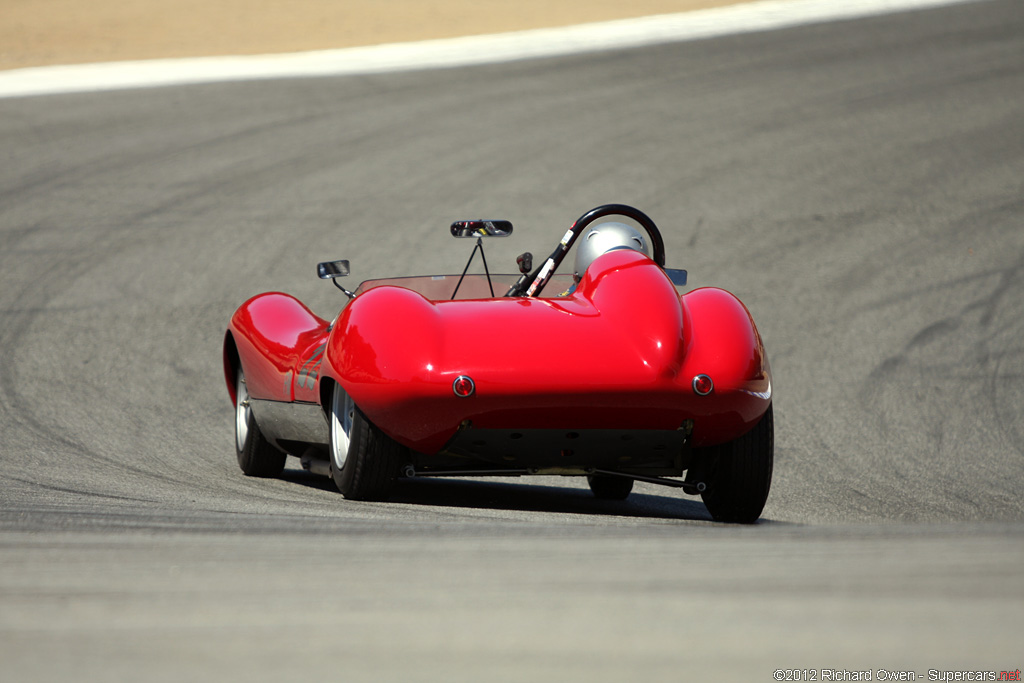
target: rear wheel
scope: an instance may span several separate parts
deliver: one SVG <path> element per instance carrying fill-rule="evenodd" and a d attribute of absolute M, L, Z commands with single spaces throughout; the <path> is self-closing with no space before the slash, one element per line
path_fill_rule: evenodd
<path fill-rule="evenodd" d="M 716 521 L 740 523 L 754 523 L 759 517 L 766 502 L 772 478 L 774 437 L 772 408 L 771 404 L 757 425 L 744 435 L 733 441 L 719 446 L 706 449 L 698 456 L 706 459 L 703 465 L 707 489 L 701 496 L 708 510 Z"/>
<path fill-rule="evenodd" d="M 625 500 L 630 494 L 633 488 L 634 480 L 628 477 L 598 474 L 587 475 L 587 480 L 591 490 L 597 498 L 605 500 Z"/>
<path fill-rule="evenodd" d="M 405 460 L 405 449 L 370 422 L 366 418 L 339 384 L 334 384 L 330 410 L 330 466 L 332 478 L 340 492 L 348 499 L 361 500 L 386 500 Z"/>
<path fill-rule="evenodd" d="M 271 444 L 261 432 L 250 407 L 250 399 L 243 373 L 239 370 L 236 379 L 236 418 L 235 422 L 236 442 L 236 452 L 239 465 L 245 475 L 259 477 L 275 477 L 280 475 L 283 470 L 287 455 Z"/>

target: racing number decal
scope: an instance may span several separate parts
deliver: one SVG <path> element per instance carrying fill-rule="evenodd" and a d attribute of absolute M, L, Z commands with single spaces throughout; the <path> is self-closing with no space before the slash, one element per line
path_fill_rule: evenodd
<path fill-rule="evenodd" d="M 304 362 L 297 374 L 297 380 L 298 386 L 309 389 L 313 389 L 321 367 L 326 346 L 326 342 L 314 350 L 312 355 L 308 360 Z"/>

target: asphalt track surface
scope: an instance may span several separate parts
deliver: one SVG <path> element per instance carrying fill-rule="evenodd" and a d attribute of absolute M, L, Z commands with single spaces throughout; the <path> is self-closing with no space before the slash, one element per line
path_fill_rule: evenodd
<path fill-rule="evenodd" d="M 202 86 L 5 100 L 0 103 L 0 669 L 3 680 L 690 680 L 772 680 L 775 669 L 879 671 L 1012 671 L 1022 666 L 1024 569 L 1024 11 L 1009 0 L 602 54 L 418 73 Z M 748 527 L 712 523 L 698 500 L 644 485 L 625 503 L 598 502 L 574 479 L 407 482 L 390 503 L 350 503 L 292 461 L 282 480 L 246 479 L 234 463 L 231 406 L 222 380 L 220 347 L 227 318 L 246 297 L 267 289 L 292 292 L 325 316 L 339 308 L 339 293 L 313 276 L 316 260 L 348 257 L 358 278 L 459 271 L 470 248 L 446 235 L 451 219 L 505 217 L 517 224 L 513 238 L 487 244 L 492 269 L 526 249 L 545 254 L 577 215 L 611 200 L 634 204 L 652 216 L 666 234 L 670 265 L 689 268 L 692 286 L 725 286 L 747 302 L 765 338 L 775 374 L 776 469 L 762 522 Z M 520 340 L 478 339 L 466 346 L 490 354 Z"/>

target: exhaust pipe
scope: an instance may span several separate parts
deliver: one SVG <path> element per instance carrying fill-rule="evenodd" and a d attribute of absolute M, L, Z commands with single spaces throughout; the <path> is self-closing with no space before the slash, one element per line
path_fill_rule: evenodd
<path fill-rule="evenodd" d="M 322 476 L 331 477 L 331 468 L 328 460 L 303 456 L 300 460 L 301 467 L 313 474 Z"/>

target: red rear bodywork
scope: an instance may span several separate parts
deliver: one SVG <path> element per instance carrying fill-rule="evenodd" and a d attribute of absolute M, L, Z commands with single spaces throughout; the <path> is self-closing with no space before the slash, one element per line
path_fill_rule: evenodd
<path fill-rule="evenodd" d="M 771 374 L 760 337 L 747 309 L 735 296 L 721 289 L 702 288 L 680 296 L 663 270 L 642 253 L 623 249 L 598 257 L 573 293 L 553 298 L 501 297 L 454 301 L 429 299 L 408 286 L 380 286 L 366 289 L 348 304 L 332 327 L 288 294 L 270 293 L 249 299 L 232 317 L 225 346 L 225 372 L 234 399 L 234 377 L 240 363 L 245 372 L 249 394 L 255 399 L 321 405 L 330 382 L 339 382 L 366 417 L 392 438 L 421 455 L 442 452 L 460 429 L 501 430 L 686 430 L 691 447 L 710 446 L 735 439 L 756 424 L 771 403 Z M 457 396 L 452 385 L 458 377 L 470 377 L 475 391 L 468 397 Z M 714 387 L 708 395 L 697 395 L 692 383 L 697 375 L 710 376 Z"/>

